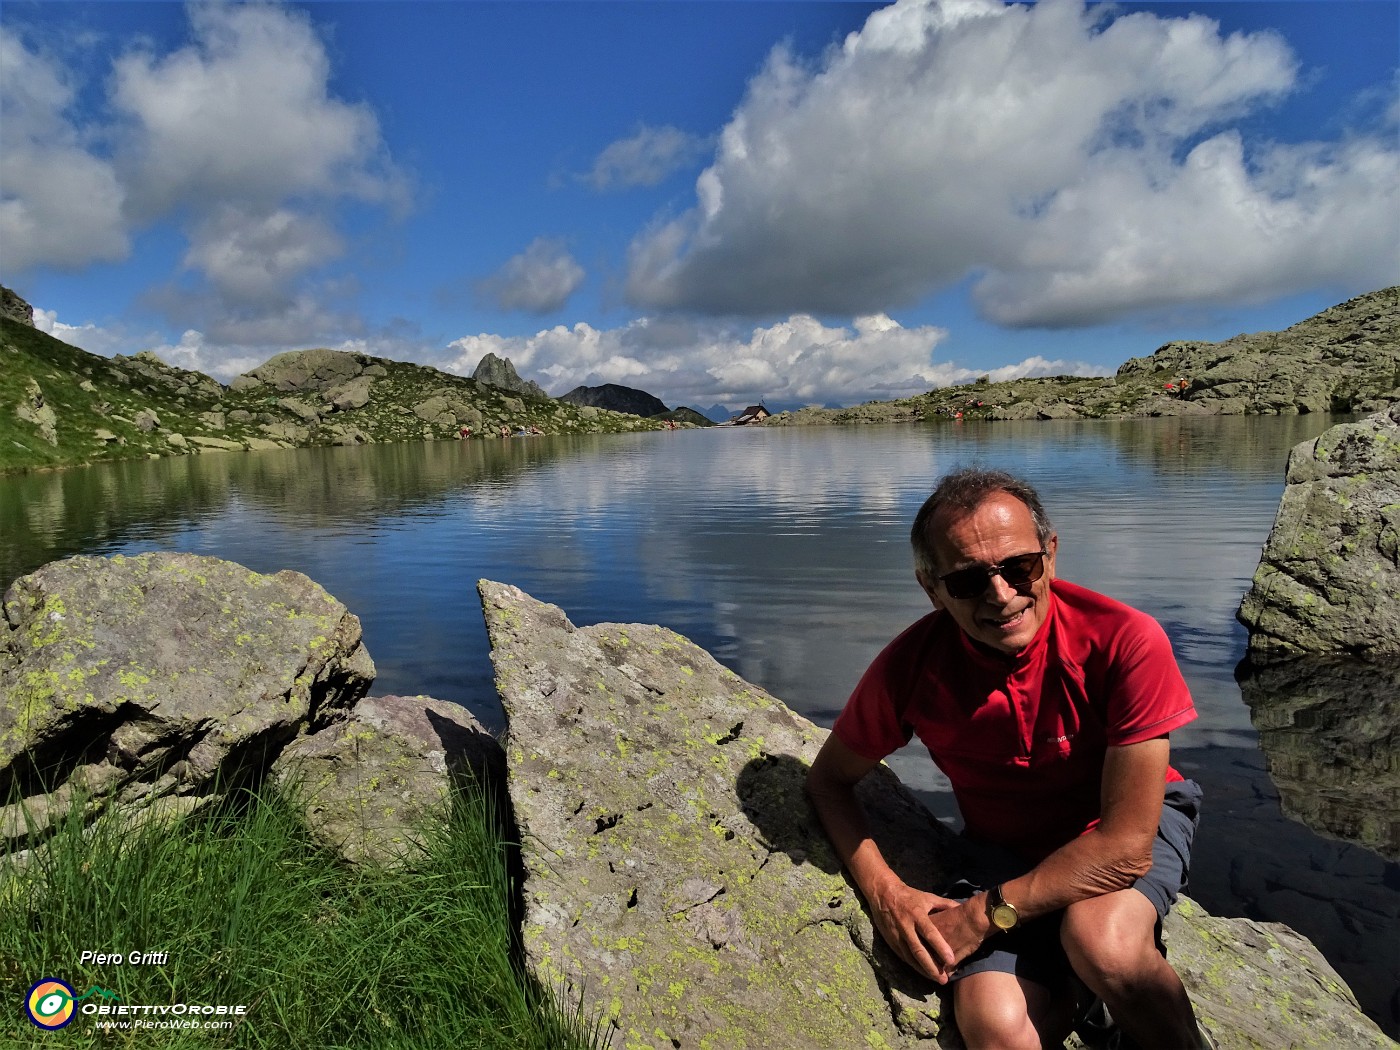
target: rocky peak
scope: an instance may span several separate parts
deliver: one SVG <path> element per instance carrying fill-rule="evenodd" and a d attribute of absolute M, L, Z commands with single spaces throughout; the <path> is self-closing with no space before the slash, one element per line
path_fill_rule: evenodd
<path fill-rule="evenodd" d="M 0 286 L 0 317 L 5 317 L 26 325 L 30 327 L 34 327 L 32 306 L 8 287 Z"/>
<path fill-rule="evenodd" d="M 547 393 L 535 382 L 525 380 L 519 376 L 510 360 L 488 352 L 481 360 L 473 373 L 471 378 L 477 382 L 511 392 L 541 397 L 548 397 Z"/>

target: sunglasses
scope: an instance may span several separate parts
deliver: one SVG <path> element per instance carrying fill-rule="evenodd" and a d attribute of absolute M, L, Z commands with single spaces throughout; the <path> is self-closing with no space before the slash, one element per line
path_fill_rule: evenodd
<path fill-rule="evenodd" d="M 1018 589 L 1039 581 L 1044 574 L 1044 559 L 1047 553 L 1043 550 L 1011 557 L 996 565 L 968 567 L 937 577 L 954 599 L 971 599 L 983 594 L 989 585 L 992 576 L 1000 576 L 1012 589 Z"/>

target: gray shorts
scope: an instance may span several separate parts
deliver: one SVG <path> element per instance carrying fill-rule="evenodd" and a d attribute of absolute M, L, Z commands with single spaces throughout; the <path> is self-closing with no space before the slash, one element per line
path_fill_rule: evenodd
<path fill-rule="evenodd" d="M 1160 949 L 1161 923 L 1180 892 L 1186 887 L 1192 842 L 1198 821 L 1202 790 L 1194 780 L 1183 780 L 1165 785 L 1162 814 L 1153 847 L 1152 866 L 1132 887 L 1151 899 L 1158 916 L 1156 932 Z M 1063 986 L 1072 973 L 1058 936 L 1063 911 L 1032 919 L 1014 931 L 992 937 L 950 976 L 954 982 L 971 974 L 988 971 L 1011 973 L 1049 988 Z M 1025 869 L 1022 863 L 1017 871 L 1002 857 L 992 856 L 986 867 L 995 874 L 983 885 L 963 878 L 942 895 L 963 901 L 982 890 L 1015 877 Z"/>

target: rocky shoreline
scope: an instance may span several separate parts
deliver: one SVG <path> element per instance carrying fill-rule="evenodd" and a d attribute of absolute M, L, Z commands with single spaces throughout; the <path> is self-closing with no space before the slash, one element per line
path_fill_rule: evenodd
<path fill-rule="evenodd" d="M 1400 285 L 1351 299 L 1282 331 L 1240 335 L 1220 343 L 1170 342 L 1147 357 L 1129 359 L 1111 377 L 1042 377 L 994 383 L 984 379 L 968 385 L 936 389 L 915 397 L 838 409 L 809 408 L 776 414 L 763 422 L 764 426 L 862 424 L 950 420 L 985 421 L 1076 419 L 1123 419 L 1171 416 L 1373 412 L 1400 398 Z"/>
<path fill-rule="evenodd" d="M 78 803 L 89 821 L 175 819 L 213 805 L 236 786 L 274 782 L 294 801 L 314 835 L 350 864 L 414 865 L 424 823 L 442 819 L 444 801 L 468 782 L 495 784 L 517 827 L 521 851 L 522 951 L 529 973 L 598 1019 L 612 1046 L 810 1047 L 942 1047 L 961 1046 L 938 993 L 890 957 L 834 859 L 802 792 L 803 772 L 826 733 L 666 628 L 636 623 L 575 628 L 562 611 L 502 583 L 480 583 L 497 683 L 510 724 L 502 746 L 458 707 L 425 697 L 366 697 L 374 672 L 354 614 L 301 573 L 262 575 L 212 557 L 159 553 L 127 558 L 76 558 L 50 564 L 12 584 L 5 597 L 0 650 L 0 783 L 11 803 L 0 813 L 13 863 L 40 850 L 54 819 Z M 1219 1047 L 1391 1047 L 1313 945 L 1283 925 L 1214 917 L 1185 900 L 1168 927 L 1168 948 Z M 888 773 L 864 785 L 887 817 L 876 829 L 897 867 L 919 882 L 935 878 L 959 857 L 956 839 Z"/>

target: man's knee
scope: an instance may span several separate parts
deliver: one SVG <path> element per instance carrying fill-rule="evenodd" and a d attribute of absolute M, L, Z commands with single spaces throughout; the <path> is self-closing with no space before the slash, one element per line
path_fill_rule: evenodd
<path fill-rule="evenodd" d="M 965 978 L 954 985 L 954 1013 L 959 1032 L 967 1046 L 975 1048 L 1039 1048 L 1050 1040 L 1044 1034 L 1061 1020 L 1047 989 L 1022 981 L 1007 973 L 982 973 Z M 1060 1038 L 1069 1031 L 1066 1017 Z"/>
<path fill-rule="evenodd" d="M 1061 927 L 1061 940 L 1071 964 L 1080 978 L 1097 991 L 1104 985 L 1115 986 L 1133 983 L 1138 976 L 1158 965 L 1161 959 L 1156 942 L 1155 929 L 1157 917 L 1155 909 L 1146 897 L 1133 889 L 1073 904 L 1066 911 Z"/>

